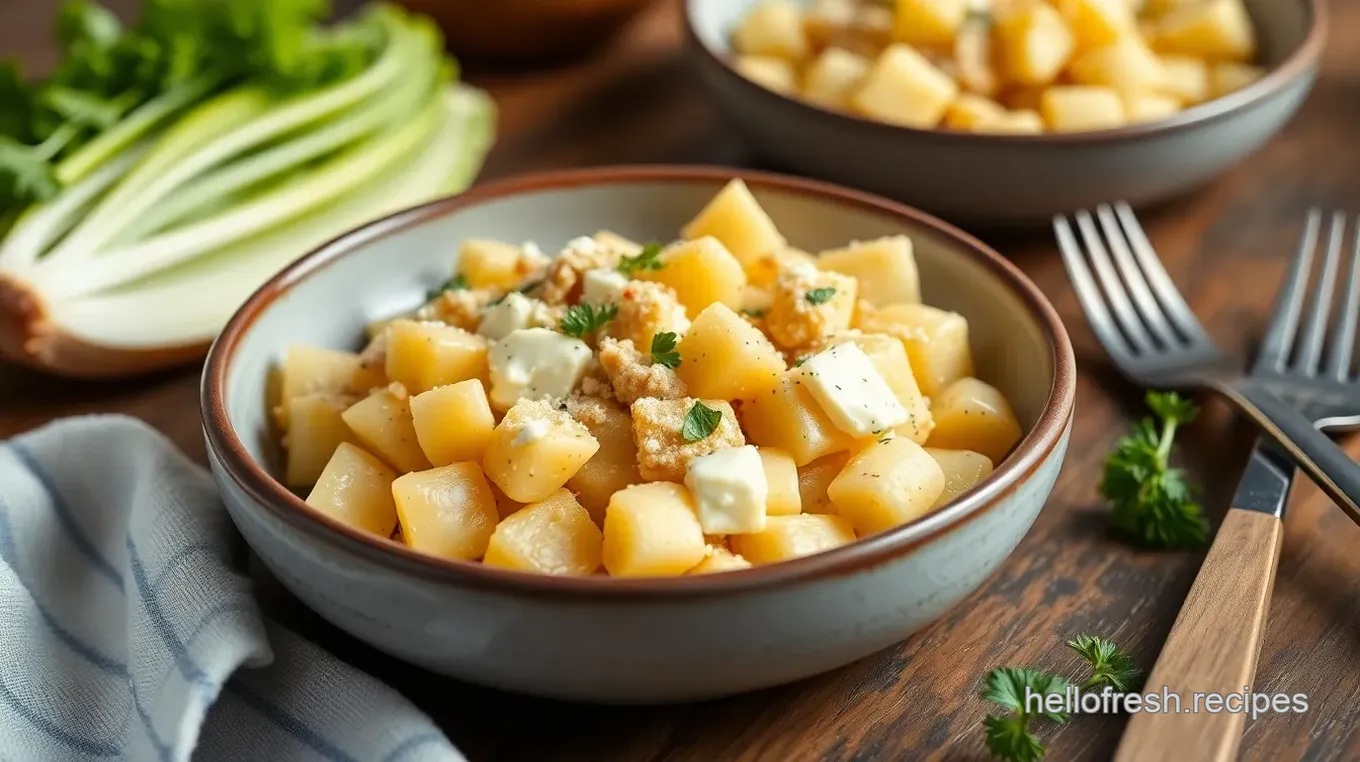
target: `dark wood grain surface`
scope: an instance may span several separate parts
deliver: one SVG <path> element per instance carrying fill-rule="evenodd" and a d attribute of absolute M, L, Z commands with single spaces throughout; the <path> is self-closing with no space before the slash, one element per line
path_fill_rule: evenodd
<path fill-rule="evenodd" d="M 1076 663 L 1060 644 L 1080 631 L 1104 634 L 1131 649 L 1143 665 L 1151 665 L 1202 560 L 1202 554 L 1137 552 L 1108 539 L 1095 489 L 1101 459 L 1137 408 L 1139 395 L 1112 372 L 1080 315 L 1049 237 L 981 234 L 1030 274 L 1065 316 L 1079 356 L 1078 415 L 1066 466 L 1046 510 L 1011 558 L 977 593 L 907 642 L 835 672 L 784 687 L 716 702 L 659 708 L 602 708 L 527 699 L 438 679 L 374 653 L 285 602 L 286 596 L 264 578 L 261 594 L 287 620 L 362 668 L 393 684 L 431 713 L 473 762 L 496 760 L 878 760 L 986 757 L 980 722 L 988 709 L 976 696 L 979 677 L 993 667 L 1015 663 L 1074 671 Z M 1298 117 L 1268 146 L 1209 187 L 1167 205 L 1144 218 L 1168 268 L 1214 337 L 1246 359 L 1307 209 L 1315 205 L 1360 211 L 1360 2 L 1331 0 L 1332 26 L 1322 77 Z M 500 138 L 483 178 L 554 168 L 628 162 L 748 163 L 751 156 L 723 122 L 683 66 L 675 3 L 665 0 L 637 21 L 615 45 L 592 59 L 545 72 L 467 75 L 495 95 L 503 111 Z M 1243 759 L 1360 759 L 1360 530 L 1307 483 L 1294 492 L 1255 691 L 1305 692 L 1311 701 L 1307 714 L 1265 714 L 1247 724 Z M 149 421 L 201 461 L 196 369 L 114 384 L 56 380 L 0 366 L 0 437 L 11 436 L 63 415 L 120 411 Z M 1222 516 L 1254 434 L 1222 406 L 1209 401 L 1205 416 L 1184 435 L 1183 462 L 1204 488 L 1203 501 L 1214 520 Z M 49 26 L 55 3 L 44 0 L 0 0 L 0 49 L 40 70 L 50 62 Z M 1087 716 L 1042 732 L 1053 759 L 1108 759 L 1126 721 L 1119 716 Z M 109 3 L 128 12 L 134 0 Z"/>

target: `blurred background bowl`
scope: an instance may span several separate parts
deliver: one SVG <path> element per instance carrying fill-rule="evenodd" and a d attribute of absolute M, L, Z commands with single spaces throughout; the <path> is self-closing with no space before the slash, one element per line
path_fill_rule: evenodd
<path fill-rule="evenodd" d="M 433 17 L 441 27 L 450 51 L 463 60 L 501 63 L 532 62 L 575 57 L 589 52 L 607 43 L 652 0 L 401 0 L 401 5 Z"/>
<path fill-rule="evenodd" d="M 1166 120 L 1096 132 L 1031 135 L 995 135 L 899 127 L 827 109 L 770 91 L 744 78 L 731 67 L 730 32 L 760 0 L 687 0 L 685 11 L 688 51 L 702 80 L 733 126 L 745 135 L 753 150 L 778 167 L 887 195 L 957 222 L 992 225 L 1045 223 L 1054 214 L 1122 199 L 1137 207 L 1165 200 L 1211 179 L 1263 145 L 1296 112 L 1313 84 L 1324 43 L 1326 19 L 1322 0 L 1246 0 L 1261 47 L 1260 63 L 1270 70 L 1262 79 L 1238 91 L 1189 108 Z"/>

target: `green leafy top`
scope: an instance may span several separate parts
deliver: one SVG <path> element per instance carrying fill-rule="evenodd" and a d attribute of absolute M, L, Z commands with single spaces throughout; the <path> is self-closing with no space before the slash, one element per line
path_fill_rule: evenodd
<path fill-rule="evenodd" d="M 702 440 L 711 435 L 721 423 L 722 417 L 721 411 L 709 408 L 697 400 L 687 413 L 684 419 L 681 432 L 682 438 L 688 442 L 694 442 Z"/>
<path fill-rule="evenodd" d="M 1186 480 L 1184 472 L 1170 467 L 1168 461 L 1177 427 L 1194 419 L 1196 410 L 1193 404 L 1173 393 L 1148 392 L 1146 400 L 1159 420 L 1147 417 L 1137 422 L 1130 434 L 1120 440 L 1106 461 L 1099 491 L 1112 505 L 1110 527 L 1140 544 L 1158 548 L 1187 548 L 1201 546 L 1207 537 L 1207 523 L 1194 497 L 1195 490 Z"/>
<path fill-rule="evenodd" d="M 1040 717 L 1059 723 L 1066 722 L 1068 718 L 1065 713 L 1047 711 L 1041 699 L 1031 699 L 1030 706 L 1026 706 L 1027 694 L 1043 696 L 1065 693 L 1069 684 L 1064 677 L 1031 669 L 1008 667 L 994 670 L 988 673 L 981 697 L 1000 705 L 1011 711 L 999 716 L 990 715 L 984 719 L 987 746 L 994 756 L 1014 762 L 1036 762 L 1044 756 L 1045 749 L 1029 729 L 1031 721 Z M 1035 707 L 1033 701 L 1039 701 L 1040 705 Z"/>
<path fill-rule="evenodd" d="M 610 303 L 597 306 L 582 303 L 572 306 L 562 318 L 560 324 L 561 331 L 566 335 L 578 338 L 582 338 L 597 331 L 617 316 L 617 305 Z"/>
<path fill-rule="evenodd" d="M 675 332 L 659 332 L 654 335 L 651 344 L 650 353 L 653 364 L 661 365 L 673 369 L 680 365 L 681 359 L 679 352 L 675 350 L 679 338 Z"/>
<path fill-rule="evenodd" d="M 810 304 L 815 305 L 819 305 L 827 302 L 833 298 L 836 292 L 836 287 L 822 287 L 809 290 L 805 294 L 805 300 Z"/>
<path fill-rule="evenodd" d="M 426 301 L 432 300 L 438 297 L 447 291 L 464 290 L 468 288 L 468 284 L 466 278 L 463 274 L 457 274 L 446 281 L 440 284 L 426 293 Z"/>
<path fill-rule="evenodd" d="M 653 241 L 644 245 L 639 253 L 634 256 L 626 256 L 622 257 L 617 267 L 618 271 L 629 276 L 642 271 L 657 271 L 663 269 L 664 263 L 659 259 L 664 247 L 660 244 Z"/>
<path fill-rule="evenodd" d="M 1109 640 L 1096 636 L 1081 634 L 1066 644 L 1083 657 L 1091 666 L 1093 675 L 1080 686 L 1084 689 L 1109 687 L 1113 690 L 1121 693 L 1135 690 L 1139 685 L 1142 676 L 1141 671 L 1133 662 L 1131 656 Z"/>

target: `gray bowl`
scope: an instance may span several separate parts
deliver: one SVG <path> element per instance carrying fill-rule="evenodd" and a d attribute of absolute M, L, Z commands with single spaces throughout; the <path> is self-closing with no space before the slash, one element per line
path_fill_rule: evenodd
<path fill-rule="evenodd" d="M 899 127 L 829 110 L 766 89 L 745 79 L 730 66 L 730 31 L 759 0 L 687 0 L 684 13 L 689 55 L 708 89 L 730 120 L 759 154 L 782 168 L 879 193 L 957 221 L 1001 225 L 1045 222 L 1054 214 L 1122 199 L 1137 207 L 1161 201 L 1206 182 L 1263 145 L 1297 111 L 1315 79 L 1325 38 L 1326 14 L 1322 0 L 1245 0 L 1255 23 L 1268 74 L 1247 88 L 1193 107 L 1161 121 L 1096 132 L 1035 135 L 991 135 Z"/>

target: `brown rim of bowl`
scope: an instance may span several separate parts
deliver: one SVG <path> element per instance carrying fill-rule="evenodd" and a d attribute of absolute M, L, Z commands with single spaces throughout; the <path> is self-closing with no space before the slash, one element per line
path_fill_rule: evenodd
<path fill-rule="evenodd" d="M 438 580 L 524 594 L 638 598 L 669 595 L 722 595 L 809 579 L 853 573 L 903 554 L 985 512 L 1041 464 L 1058 445 L 1072 417 L 1075 393 L 1075 358 L 1068 335 L 1055 309 L 1021 271 L 982 242 L 934 217 L 895 202 L 821 182 L 735 168 L 684 166 L 622 166 L 537 174 L 479 185 L 464 193 L 400 212 L 342 235 L 291 264 L 253 293 L 226 325 L 208 354 L 201 391 L 204 430 L 210 453 L 216 456 L 226 474 L 259 505 L 299 530 L 365 555 L 372 561 Z M 554 577 L 517 572 L 425 555 L 396 542 L 357 530 L 315 510 L 273 478 L 253 460 L 230 425 L 225 405 L 227 373 L 239 344 L 259 315 L 289 288 L 357 248 L 432 219 L 491 200 L 533 191 L 628 183 L 721 183 L 738 176 L 751 186 L 798 194 L 896 217 L 955 241 L 1016 291 L 1049 340 L 1054 381 L 1040 419 L 991 477 L 941 510 L 916 521 L 823 553 L 742 571 L 674 578 Z"/>
<path fill-rule="evenodd" d="M 1033 144 L 1093 144 L 1150 137 L 1218 120 L 1278 92 L 1305 72 L 1316 66 L 1325 47 L 1328 14 L 1324 0 L 1302 0 L 1309 12 L 1309 30 L 1302 43 L 1280 64 L 1269 71 L 1260 79 L 1244 88 L 1190 107 L 1168 118 L 1106 130 L 1064 133 L 1020 134 L 975 133 L 942 129 L 920 129 L 881 122 L 850 113 L 827 109 L 800 99 L 782 95 L 752 82 L 735 70 L 725 57 L 705 44 L 694 27 L 691 10 L 696 0 L 685 0 L 680 10 L 686 38 L 691 47 L 700 51 L 710 64 L 716 66 L 741 83 L 756 97 L 767 97 L 802 110 L 814 118 L 858 125 L 875 130 L 943 141 Z"/>

